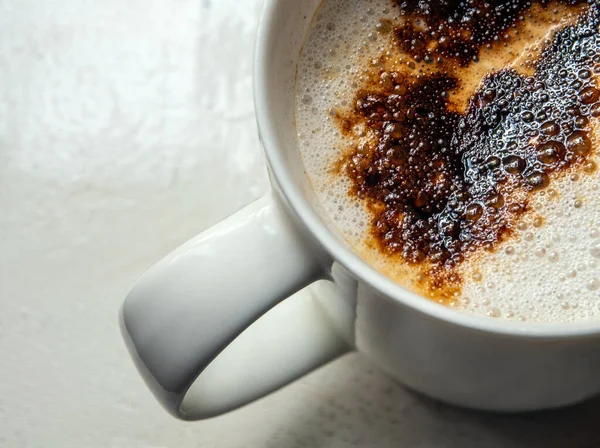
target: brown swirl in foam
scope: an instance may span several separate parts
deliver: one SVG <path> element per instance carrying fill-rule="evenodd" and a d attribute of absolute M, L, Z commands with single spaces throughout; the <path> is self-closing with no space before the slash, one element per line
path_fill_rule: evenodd
<path fill-rule="evenodd" d="M 507 30 L 524 19 L 524 14 L 534 2 L 545 8 L 553 2 L 549 0 L 539 0 L 535 1 L 527 0 L 394 0 L 400 6 L 400 13 L 405 19 L 402 24 L 393 27 L 396 43 L 405 53 L 410 54 L 417 60 L 433 61 L 442 58 L 449 59 L 464 67 L 473 61 L 478 61 L 480 51 L 483 47 L 499 41 L 508 39 Z M 571 7 L 588 4 L 588 0 L 562 0 L 559 4 Z"/>
<path fill-rule="evenodd" d="M 359 143 L 342 159 L 343 169 L 352 182 L 352 193 L 367 204 L 372 216 L 371 237 L 379 250 L 420 268 L 423 293 L 440 300 L 450 299 L 460 290 L 462 280 L 456 267 L 466 259 L 486 250 L 490 251 L 513 233 L 516 224 L 530 209 L 531 195 L 549 185 L 555 176 L 572 169 L 594 170 L 588 158 L 593 149 L 590 134 L 590 120 L 600 117 L 600 94 L 596 80 L 600 66 L 600 12 L 596 2 L 585 2 L 585 12 L 573 1 L 559 2 L 582 13 L 577 22 L 559 30 L 543 46 L 536 61 L 528 61 L 533 71 L 528 75 L 507 67 L 487 75 L 469 99 L 464 112 L 451 101 L 452 94 L 460 88 L 459 70 L 441 59 L 438 70 L 431 68 L 417 74 L 387 69 L 385 56 L 370 72 L 356 96 L 355 107 L 337 115 L 342 132 Z M 486 35 L 486 39 L 452 42 L 452 53 L 470 55 L 495 37 Z M 425 30 L 430 26 L 421 13 L 409 9 L 404 12 L 404 23 L 416 23 Z M 503 23 L 518 28 L 526 3 L 512 2 L 521 9 L 510 12 Z M 437 26 L 446 13 L 433 14 L 432 24 Z M 507 28 L 490 26 L 494 33 L 504 33 Z M 401 46 L 401 50 L 415 55 L 415 49 Z M 547 2 L 537 2 L 536 7 L 548 8 Z M 509 2 L 487 1 L 492 5 L 504 5 Z"/>

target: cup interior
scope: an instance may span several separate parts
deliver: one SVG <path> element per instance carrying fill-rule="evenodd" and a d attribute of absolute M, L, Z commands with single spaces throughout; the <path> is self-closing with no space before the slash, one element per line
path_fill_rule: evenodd
<path fill-rule="evenodd" d="M 496 320 L 462 313 L 424 298 L 404 288 L 371 267 L 357 255 L 327 216 L 312 187 L 298 149 L 295 121 L 295 85 L 297 66 L 303 43 L 313 18 L 323 0 L 266 0 L 259 30 L 256 51 L 254 80 L 255 84 L 255 103 L 260 135 L 269 164 L 269 171 L 274 185 L 288 202 L 290 209 L 334 258 L 360 279 L 371 286 L 385 299 L 395 300 L 418 311 L 449 322 L 483 331 L 543 338 L 570 335 L 600 334 L 600 322 L 580 322 L 561 324 L 538 324 Z"/>

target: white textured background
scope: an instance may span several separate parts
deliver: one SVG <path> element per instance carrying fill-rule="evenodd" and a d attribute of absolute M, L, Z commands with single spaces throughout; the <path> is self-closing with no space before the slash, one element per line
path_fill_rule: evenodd
<path fill-rule="evenodd" d="M 142 383 L 127 356 L 118 331 L 117 310 L 131 283 L 148 267 L 174 247 L 263 193 L 268 186 L 254 124 L 251 83 L 253 41 L 261 0 L 0 0 L 0 447 L 217 447 L 500 447 L 600 447 L 600 399 L 570 410 L 525 417 L 476 414 L 441 406 L 408 393 L 374 370 L 358 355 L 349 355 L 270 397 L 224 417 L 200 423 L 177 422 L 160 409 Z"/>

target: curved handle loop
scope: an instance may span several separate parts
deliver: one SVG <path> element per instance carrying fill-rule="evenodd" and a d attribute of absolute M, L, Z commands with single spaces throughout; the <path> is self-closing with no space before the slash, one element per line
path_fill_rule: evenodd
<path fill-rule="evenodd" d="M 294 310 L 285 318 L 279 317 L 275 327 L 271 325 L 262 330 L 248 331 L 250 337 L 233 341 L 266 312 L 292 294 L 324 276 L 323 254 L 302 238 L 272 195 L 268 195 L 204 232 L 166 257 L 142 277 L 127 296 L 121 311 L 121 328 L 131 354 L 142 376 L 161 404 L 174 416 L 187 420 L 207 418 L 229 411 L 256 399 L 284 385 L 345 351 L 349 348 L 308 300 L 294 305 Z M 299 356 L 284 356 L 290 349 L 299 352 Z M 229 360 L 229 366 L 219 360 L 219 354 L 227 347 L 221 358 Z M 185 396 L 189 389 L 194 399 Z"/>

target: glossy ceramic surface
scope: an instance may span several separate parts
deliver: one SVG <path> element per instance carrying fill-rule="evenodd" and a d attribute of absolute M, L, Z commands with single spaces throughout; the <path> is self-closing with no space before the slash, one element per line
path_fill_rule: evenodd
<path fill-rule="evenodd" d="M 349 309 L 354 321 L 348 331 L 339 333 L 340 339 L 351 342 L 389 374 L 419 392 L 461 406 L 494 411 L 526 411 L 562 407 L 590 397 L 600 392 L 600 321 L 554 326 L 475 317 L 424 299 L 392 282 L 361 261 L 326 219 L 306 178 L 296 145 L 293 96 L 296 65 L 304 37 L 319 1 L 298 2 L 281 0 L 266 2 L 257 40 L 255 64 L 255 99 L 259 128 L 273 181 L 274 194 L 211 229 L 161 262 L 140 281 L 126 299 L 122 315 L 122 330 L 142 375 L 163 405 L 173 414 L 184 419 L 204 418 L 216 415 L 277 388 L 328 358 L 328 351 L 311 342 L 311 327 L 306 328 L 307 346 L 313 346 L 315 360 L 261 382 L 260 386 L 248 379 L 214 396 L 203 372 L 227 345 L 267 310 L 319 277 L 332 279 L 332 265 L 335 261 L 343 275 L 334 282 L 343 293 L 319 297 L 335 330 L 343 327 L 348 315 L 331 310 Z M 180 406 L 184 396 L 198 375 L 204 386 L 206 398 L 199 394 L 195 415 Z M 278 359 L 269 355 L 274 373 L 280 369 Z"/>

